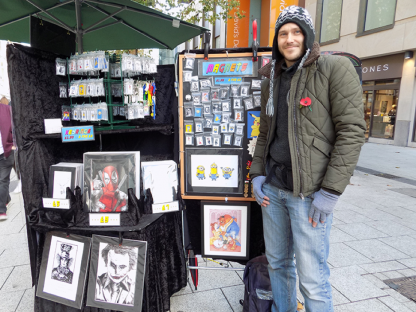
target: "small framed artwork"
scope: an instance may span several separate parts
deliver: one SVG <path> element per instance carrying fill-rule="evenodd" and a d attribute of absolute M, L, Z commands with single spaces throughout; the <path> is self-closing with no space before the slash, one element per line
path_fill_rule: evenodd
<path fill-rule="evenodd" d="M 43 252 L 36 295 L 39 297 L 66 305 L 77 309 L 81 309 L 83 301 L 86 276 L 90 253 L 91 238 L 72 234 L 68 236 L 62 232 L 49 232 L 46 236 Z"/>
<path fill-rule="evenodd" d="M 142 311 L 143 292 L 146 260 L 147 242 L 134 240 L 124 239 L 121 246 L 118 238 L 97 235 L 93 235 L 92 239 L 91 260 L 90 265 L 87 298 L 87 306 L 95 307 L 104 309 L 129 312 Z"/>
<path fill-rule="evenodd" d="M 49 197 L 53 198 L 57 198 L 66 199 L 66 188 L 69 187 L 72 191 L 75 189 L 76 173 L 76 167 L 66 167 L 54 165 L 50 167 L 49 176 Z"/>
<path fill-rule="evenodd" d="M 203 195 L 209 194 L 212 195 L 232 195 L 243 194 L 243 175 L 242 171 L 243 155 L 243 148 L 229 148 L 225 149 L 217 148 L 187 148 L 185 152 L 186 154 L 186 194 Z M 213 137 L 213 147 L 221 147 L 221 137 Z M 212 179 L 214 173 L 216 178 Z"/>
<path fill-rule="evenodd" d="M 201 253 L 203 257 L 207 257 L 228 260 L 249 260 L 249 254 L 250 203 L 242 202 L 229 202 L 207 201 L 201 201 L 201 210 L 202 246 Z"/>

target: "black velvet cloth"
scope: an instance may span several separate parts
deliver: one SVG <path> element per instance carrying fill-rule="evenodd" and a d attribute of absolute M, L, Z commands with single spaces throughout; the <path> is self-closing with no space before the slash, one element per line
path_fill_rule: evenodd
<path fill-rule="evenodd" d="M 49 166 L 61 162 L 82 162 L 83 152 L 100 151 L 100 138 L 103 151 L 141 151 L 141 161 L 177 159 L 178 136 L 170 130 L 159 132 L 141 132 L 119 131 L 115 134 L 96 134 L 96 141 L 69 143 L 63 144 L 60 138 L 38 134 L 44 132 L 44 118 L 61 118 L 61 106 L 69 103 L 69 99 L 59 99 L 59 81 L 67 81 L 67 77 L 55 76 L 55 54 L 14 44 L 7 47 L 8 68 L 13 115 L 17 145 L 19 149 L 18 161 L 21 171 L 22 191 L 27 222 L 27 227 L 33 284 L 37 284 L 44 242 L 45 233 L 52 230 L 58 230 L 88 236 L 95 234 L 118 236 L 122 232 L 124 238 L 144 240 L 148 242 L 146 277 L 145 282 L 143 311 L 165 311 L 170 309 L 170 296 L 186 285 L 186 269 L 182 243 L 181 218 L 180 212 L 158 215 L 144 214 L 150 212 L 149 203 L 137 197 L 129 189 L 129 213 L 122 213 L 121 227 L 103 228 L 89 227 L 88 213 L 83 212 L 80 189 L 76 189 L 74 193 L 67 189 L 67 196 L 71 202 L 71 209 L 66 211 L 48 210 L 42 208 L 42 196 L 48 197 Z M 157 115 L 156 120 L 148 118 L 133 123 L 141 128 L 148 126 L 165 125 L 177 130 L 177 99 L 173 88 L 174 74 L 174 65 L 158 66 L 158 73 L 155 78 L 157 86 Z M 75 309 L 36 297 L 35 311 L 43 312 L 50 311 L 77 311 Z M 84 311 L 104 312 L 105 310 L 86 307 Z"/>

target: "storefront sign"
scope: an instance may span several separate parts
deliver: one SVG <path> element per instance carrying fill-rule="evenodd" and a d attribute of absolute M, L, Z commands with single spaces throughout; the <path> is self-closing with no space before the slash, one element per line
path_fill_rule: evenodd
<path fill-rule="evenodd" d="M 227 84 L 240 84 L 242 81 L 242 77 L 217 77 L 219 78 L 214 78 L 214 84 L 218 85 Z"/>
<path fill-rule="evenodd" d="M 402 75 L 404 60 L 404 54 L 397 54 L 395 55 L 375 58 L 371 59 L 367 59 L 362 61 L 362 75 L 363 81 L 374 80 L 387 79 L 396 78 L 400 78 Z"/>
<path fill-rule="evenodd" d="M 89 216 L 90 226 L 120 226 L 120 213 L 90 213 Z"/>
<path fill-rule="evenodd" d="M 174 202 L 159 204 L 153 204 L 152 207 L 152 212 L 155 213 L 163 213 L 168 212 L 179 211 L 179 206 L 178 201 L 174 201 Z"/>
<path fill-rule="evenodd" d="M 231 10 L 228 14 L 234 18 L 228 20 L 227 27 L 226 48 L 234 48 L 249 47 L 249 40 L 250 18 L 250 0 L 240 0 L 240 5 L 239 10 L 241 14 L 245 16 L 244 18 L 240 19 L 237 17 L 236 10 Z M 246 13 L 241 13 L 244 11 Z"/>
<path fill-rule="evenodd" d="M 95 139 L 94 126 L 90 125 L 89 126 L 75 127 L 63 127 L 61 131 L 62 142 L 64 143 L 68 142 L 89 141 L 94 141 Z"/>
<path fill-rule="evenodd" d="M 70 203 L 69 199 L 65 199 L 47 198 L 42 198 L 44 208 L 61 209 L 70 209 Z"/>
<path fill-rule="evenodd" d="M 215 76 L 219 76 L 223 77 L 228 76 L 234 76 L 236 75 L 246 77 L 252 77 L 257 76 L 257 70 L 258 64 L 256 61 L 254 64 L 251 58 L 234 58 L 231 60 L 203 61 L 198 63 L 199 69 L 199 77 Z"/>

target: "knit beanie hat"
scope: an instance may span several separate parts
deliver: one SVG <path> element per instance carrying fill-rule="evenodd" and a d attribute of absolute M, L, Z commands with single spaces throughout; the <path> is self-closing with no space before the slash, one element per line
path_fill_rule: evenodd
<path fill-rule="evenodd" d="M 285 24 L 290 23 L 294 23 L 298 25 L 301 29 L 305 38 L 304 40 L 305 50 L 306 52 L 301 61 L 297 69 L 302 69 L 304 63 L 308 57 L 313 46 L 314 41 L 315 37 L 315 31 L 312 19 L 308 11 L 304 8 L 293 5 L 284 9 L 279 16 L 276 21 L 275 28 L 275 35 L 273 41 L 270 82 L 269 99 L 266 108 L 266 112 L 268 116 L 272 117 L 274 112 L 273 99 L 273 83 L 275 66 L 276 62 L 281 60 L 283 56 L 278 49 L 277 36 L 279 29 Z"/>

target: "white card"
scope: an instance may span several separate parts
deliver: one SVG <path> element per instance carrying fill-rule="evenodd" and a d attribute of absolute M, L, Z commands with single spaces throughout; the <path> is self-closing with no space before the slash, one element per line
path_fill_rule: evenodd
<path fill-rule="evenodd" d="M 44 119 L 45 133 L 46 134 L 61 133 L 62 123 L 62 122 L 61 118 L 55 118 L 51 119 Z"/>
<path fill-rule="evenodd" d="M 67 187 L 71 188 L 71 183 L 72 173 L 68 171 L 54 171 L 54 177 L 53 192 L 52 197 L 54 198 L 58 198 L 65 199 L 66 197 L 66 189 Z"/>

